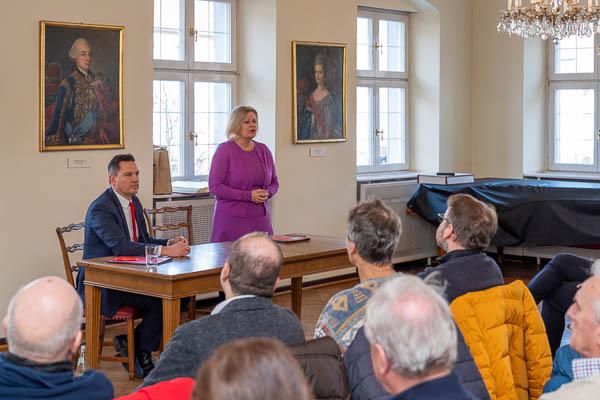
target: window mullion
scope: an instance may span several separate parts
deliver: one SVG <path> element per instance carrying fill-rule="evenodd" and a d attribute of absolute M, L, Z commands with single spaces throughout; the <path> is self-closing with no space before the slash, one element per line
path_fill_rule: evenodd
<path fill-rule="evenodd" d="M 186 81 L 186 93 L 185 97 L 186 103 L 186 128 L 184 141 L 185 147 L 185 179 L 188 180 L 192 179 L 194 174 L 194 140 L 190 136 L 190 132 L 195 134 L 194 117 L 194 93 L 193 89 L 194 85 L 192 76 L 188 74 Z"/>

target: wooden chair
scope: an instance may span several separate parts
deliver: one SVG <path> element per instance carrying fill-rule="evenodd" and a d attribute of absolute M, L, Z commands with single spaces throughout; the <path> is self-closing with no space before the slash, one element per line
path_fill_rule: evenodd
<path fill-rule="evenodd" d="M 134 351 L 135 347 L 134 338 L 134 320 L 139 317 L 133 307 L 124 306 L 119 308 L 116 314 L 111 317 L 101 316 L 99 356 L 99 360 L 126 363 L 128 364 L 129 379 L 133 380 L 135 376 L 134 357 Z M 107 322 L 112 323 L 125 322 L 127 329 L 128 351 L 128 357 L 120 357 L 102 356 L 103 345 L 110 345 L 110 342 L 104 342 L 104 337 L 105 325 Z M 68 246 L 65 244 L 64 234 L 80 230 L 84 227 L 84 223 L 77 223 L 62 227 L 55 228 L 58 237 L 67 281 L 76 289 L 76 283 L 72 274 L 79 272 L 79 267 L 71 264 L 70 258 L 70 254 L 83 250 L 83 244 L 78 243 Z M 76 363 L 78 358 L 78 354 L 74 356 L 74 363 Z"/>
<path fill-rule="evenodd" d="M 145 218 L 148 226 L 149 232 L 152 237 L 156 237 L 157 232 L 163 232 L 179 230 L 187 230 L 187 238 L 190 245 L 193 245 L 194 236 L 193 235 L 192 212 L 192 207 L 190 204 L 183 206 L 170 207 L 168 206 L 155 209 L 147 208 L 144 211 Z M 156 224 L 156 216 L 160 214 L 169 214 L 182 213 L 185 212 L 185 222 L 181 222 L 173 224 Z M 195 319 L 196 311 L 196 298 L 194 296 L 189 298 L 190 300 L 188 308 L 188 319 L 191 320 Z"/>

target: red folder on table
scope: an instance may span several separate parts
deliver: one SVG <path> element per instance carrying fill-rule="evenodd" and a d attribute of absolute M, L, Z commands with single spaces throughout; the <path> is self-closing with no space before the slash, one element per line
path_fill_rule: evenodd
<path fill-rule="evenodd" d="M 146 263 L 146 256 L 118 256 L 107 260 L 108 263 L 128 264 L 145 265 Z M 157 264 L 161 264 L 171 260 L 171 257 L 165 256 L 160 256 L 157 260 Z"/>
<path fill-rule="evenodd" d="M 302 241 L 308 240 L 311 238 L 304 234 L 286 234 L 284 235 L 272 235 L 271 238 L 274 241 L 280 243 L 286 243 Z"/>

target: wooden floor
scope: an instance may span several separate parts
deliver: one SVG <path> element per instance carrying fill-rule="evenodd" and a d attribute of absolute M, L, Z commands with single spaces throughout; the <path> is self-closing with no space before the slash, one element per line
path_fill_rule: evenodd
<path fill-rule="evenodd" d="M 303 293 L 302 314 L 302 323 L 307 340 L 313 338 L 315 324 L 324 306 L 331 296 L 339 291 L 353 286 L 358 283 L 358 279 L 351 279 L 345 281 L 324 286 L 305 289 Z M 119 363 L 101 362 L 99 370 L 106 374 L 113 383 L 115 390 L 115 395 L 119 396 L 130 393 L 142 382 L 138 380 L 131 382 L 125 370 Z M 506 282 L 510 283 L 516 279 L 527 281 L 534 275 L 537 269 L 535 263 L 509 259 L 504 261 L 503 270 Z M 424 268 L 424 263 L 416 263 L 405 266 L 398 266 L 396 270 L 406 273 L 417 273 Z M 281 306 L 291 308 L 291 298 L 289 293 L 284 293 L 274 296 L 274 302 Z M 111 338 L 115 335 L 121 333 L 123 328 L 119 327 L 108 327 L 106 333 L 106 338 Z M 115 351 L 107 345 L 104 350 L 104 354 L 114 355 Z"/>

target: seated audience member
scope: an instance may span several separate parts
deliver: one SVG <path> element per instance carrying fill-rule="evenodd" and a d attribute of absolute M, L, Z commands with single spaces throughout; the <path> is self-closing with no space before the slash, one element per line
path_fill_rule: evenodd
<path fill-rule="evenodd" d="M 283 257 L 279 248 L 269 237 L 261 233 L 253 233 L 244 236 L 233 243 L 228 259 L 222 269 L 220 279 L 226 300 L 218 304 L 209 316 L 183 324 L 175 332 L 161 356 L 156 367 L 144 381 L 144 386 L 179 377 L 193 377 L 206 358 L 219 346 L 236 339 L 251 337 L 269 337 L 278 339 L 287 344 L 296 344 L 304 341 L 303 329 L 297 317 L 291 310 L 274 305 L 271 299 L 278 281 L 283 262 Z"/>
<path fill-rule="evenodd" d="M 418 277 L 403 275 L 390 280 L 377 291 L 367 305 L 365 328 L 366 335 L 371 347 L 371 358 L 375 376 L 393 399 L 440 400 L 438 399 L 466 400 L 475 399 L 462 385 L 457 375 L 451 372 L 457 356 L 457 339 L 456 328 L 446 300 Z"/>
<path fill-rule="evenodd" d="M 277 340 L 262 338 L 252 338 L 241 340 L 237 340 L 219 347 L 206 361 L 198 372 L 196 384 L 191 400 L 312 400 L 313 396 L 306 380 L 296 361 L 285 346 Z"/>
<path fill-rule="evenodd" d="M 445 284 L 444 296 L 449 303 L 466 293 L 488 289 L 504 284 L 503 276 L 496 262 L 483 251 L 490 243 L 497 229 L 497 215 L 492 207 L 467 194 L 457 194 L 449 197 L 446 211 L 436 232 L 436 242 L 446 253 L 439 261 L 439 266 L 427 268 L 417 275 L 421 278 L 431 277 Z M 360 400 L 376 399 L 385 396 L 385 391 L 374 378 L 369 353 L 370 349 L 363 330 L 360 329 L 345 355 L 345 362 L 349 376 L 349 382 L 353 399 Z M 458 331 L 458 358 L 455 369 L 468 390 L 478 398 L 483 399 L 489 396 L 477 367 L 460 331 Z"/>
<path fill-rule="evenodd" d="M 576 293 L 573 304 L 569 308 L 567 313 L 571 320 L 571 329 L 570 346 L 583 357 L 572 359 L 572 367 L 573 381 L 563 385 L 556 391 L 542 395 L 541 400 L 567 399 L 587 400 L 598 399 L 600 395 L 600 266 L 594 266 L 593 275 L 584 282 Z"/>
<path fill-rule="evenodd" d="M 156 239 L 149 236 L 143 214 L 143 207 L 136 195 L 139 189 L 139 171 L 132 154 L 121 154 L 112 158 L 108 165 L 108 179 L 110 186 L 89 206 L 85 219 L 83 259 L 112 256 L 145 255 L 145 244 L 161 245 L 161 255 L 176 257 L 188 255 L 190 248 L 186 239 L 180 236 L 174 239 Z M 135 328 L 135 356 L 136 376 L 140 378 L 145 377 L 154 367 L 151 352 L 158 350 L 162 334 L 162 300 L 158 298 L 102 288 L 102 298 L 101 313 L 106 316 L 113 316 L 121 306 L 132 306 L 142 315 L 142 322 Z M 127 335 L 118 335 L 113 340 L 115 348 L 122 357 L 127 357 Z M 85 293 L 84 283 L 86 270 L 82 268 L 77 279 L 77 288 L 83 300 Z"/>
<path fill-rule="evenodd" d="M 590 267 L 592 263 L 590 260 L 570 254 L 558 254 L 539 272 L 529 281 L 528 286 L 537 304 L 542 302 L 541 314 L 545 325 L 553 357 L 560 344 L 565 326 L 564 319 L 565 314 L 572 303 L 578 286 L 590 276 Z"/>
<path fill-rule="evenodd" d="M 184 377 L 162 382 L 150 386 L 144 387 L 132 394 L 120 397 L 114 400 L 161 400 L 165 399 L 172 400 L 189 400 L 195 386 L 195 379 Z"/>
<path fill-rule="evenodd" d="M 73 399 L 100 400 L 113 398 L 113 388 L 111 383 L 104 375 L 89 369 L 80 376 L 74 376 L 71 357 L 79 348 L 82 338 L 81 328 L 83 308 L 80 298 L 69 283 L 59 277 L 45 277 L 36 280 L 20 289 L 10 301 L 6 318 L 2 322 L 7 335 L 8 353 L 0 355 L 0 398 L 13 400 L 44 399 L 69 400 Z"/>
<path fill-rule="evenodd" d="M 401 222 L 397 214 L 380 200 L 376 199 L 372 201 L 361 203 L 353 208 L 349 213 L 346 229 L 347 235 L 346 247 L 350 263 L 357 267 L 360 283 L 350 289 L 344 290 L 334 295 L 325 306 L 315 328 L 315 337 L 329 336 L 335 339 L 342 351 L 346 350 L 364 321 L 364 313 L 367 301 L 378 287 L 395 274 L 392 264 L 392 256 L 398 243 L 401 232 Z"/>

